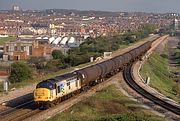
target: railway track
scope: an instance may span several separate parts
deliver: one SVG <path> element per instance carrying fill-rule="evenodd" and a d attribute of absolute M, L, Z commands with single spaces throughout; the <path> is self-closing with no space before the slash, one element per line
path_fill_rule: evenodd
<path fill-rule="evenodd" d="M 21 121 L 27 118 L 40 112 L 42 111 L 40 109 L 39 111 L 35 103 L 33 102 L 35 101 L 29 101 L 29 102 L 22 104 L 12 108 L 10 108 L 1 112 L 0 115 L 0 120 L 3 121 Z"/>
<path fill-rule="evenodd" d="M 132 64 L 128 66 L 124 69 L 123 74 L 125 80 L 128 85 L 137 92 L 146 98 L 150 100 L 156 104 L 166 109 L 167 110 L 172 112 L 178 115 L 180 115 L 180 106 L 176 106 L 169 103 L 155 96 L 139 86 L 134 80 L 132 76 Z"/>

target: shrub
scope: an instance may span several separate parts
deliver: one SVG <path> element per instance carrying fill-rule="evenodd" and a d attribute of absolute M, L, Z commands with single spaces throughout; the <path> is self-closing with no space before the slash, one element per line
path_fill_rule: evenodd
<path fill-rule="evenodd" d="M 16 62 L 11 65 L 12 70 L 11 68 L 11 73 L 9 78 L 10 82 L 14 83 L 17 82 L 21 82 L 25 80 L 27 80 L 31 78 L 32 78 L 32 72 L 30 67 L 22 62 Z"/>
<path fill-rule="evenodd" d="M 63 61 L 64 57 L 64 56 L 62 52 L 60 51 L 62 50 L 54 50 L 52 53 L 53 59 L 62 59 Z"/>

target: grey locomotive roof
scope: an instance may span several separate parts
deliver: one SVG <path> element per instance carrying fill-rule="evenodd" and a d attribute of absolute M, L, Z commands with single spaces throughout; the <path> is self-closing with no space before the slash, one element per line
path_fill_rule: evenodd
<path fill-rule="evenodd" d="M 52 78 L 50 79 L 45 80 L 42 82 L 49 82 L 54 84 L 56 81 L 56 80 Z"/>
<path fill-rule="evenodd" d="M 72 73 L 68 73 L 63 75 L 57 76 L 58 77 L 48 79 L 41 82 L 39 83 L 43 83 L 48 82 L 53 84 L 58 82 L 62 80 L 63 80 L 76 76 L 75 72 L 70 72 Z"/>
<path fill-rule="evenodd" d="M 76 74 L 74 72 L 70 72 L 72 73 L 69 73 L 55 77 L 54 79 L 59 81 L 69 78 L 74 77 Z"/>

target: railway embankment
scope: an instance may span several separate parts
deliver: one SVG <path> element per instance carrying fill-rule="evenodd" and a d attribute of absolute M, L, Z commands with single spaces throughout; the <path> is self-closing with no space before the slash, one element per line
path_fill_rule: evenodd
<path fill-rule="evenodd" d="M 139 72 L 140 68 L 144 65 L 141 65 L 144 63 L 141 61 L 136 62 L 133 66 L 133 76 L 136 83 L 141 87 L 148 92 L 152 94 L 156 97 L 157 97 L 162 100 L 163 100 L 168 103 L 178 107 L 180 107 L 179 103 L 171 99 L 164 95 L 156 89 L 152 87 L 151 86 L 146 84 L 146 80 L 142 78 Z M 146 105 L 150 107 L 154 110 L 159 112 L 160 113 L 164 115 L 164 118 L 165 116 L 167 120 L 171 120 L 180 118 L 178 115 L 172 113 L 157 105 L 148 100 L 143 100 L 142 102 Z"/>
<path fill-rule="evenodd" d="M 169 37 L 167 40 L 160 44 L 158 48 L 153 52 L 149 58 L 145 61 L 144 62 L 141 69 L 140 70 L 140 75 L 142 75 L 143 80 L 147 79 L 149 76 L 150 82 L 149 86 L 153 88 L 167 97 L 174 100 L 178 102 L 180 102 L 180 96 L 179 91 L 180 83 L 173 80 L 174 75 L 175 74 L 171 73 L 170 67 L 171 68 L 168 62 L 169 62 L 168 55 L 167 43 L 169 39 Z"/>
<path fill-rule="evenodd" d="M 161 56 L 157 53 L 156 52 L 151 55 L 151 57 L 147 60 L 146 64 L 143 65 L 140 72 L 144 80 L 148 77 L 150 78 L 150 82 L 149 86 L 150 86 L 169 98 L 170 98 L 178 102 L 180 102 L 180 98 L 178 93 L 178 89 L 179 83 L 178 83 L 174 81 L 170 78 L 172 74 L 169 72 L 168 68 L 168 64 L 167 59 Z"/>
<path fill-rule="evenodd" d="M 167 38 L 163 40 L 158 40 L 153 43 L 154 46 L 150 49 L 144 58 L 143 61 L 139 61 L 134 64 L 133 69 L 133 75 L 134 79 L 138 85 L 142 86 L 141 87 L 155 96 L 171 104 L 175 105 L 179 107 L 179 99 L 178 95 L 175 95 L 173 87 L 176 86 L 178 86 L 171 80 L 170 79 L 170 73 L 168 69 L 168 64 L 169 64 L 165 54 L 163 53 L 165 52 L 164 47 L 166 47 L 166 45 L 168 38 Z M 168 120 L 172 120 L 175 116 L 177 120 L 178 116 L 180 118 L 178 115 L 175 115 L 170 112 L 169 112 L 154 104 L 150 104 L 150 102 L 148 101 L 141 101 L 145 103 L 144 104 L 148 105 L 153 109 L 159 112 L 159 111 L 164 113 L 162 113 L 167 119 Z M 175 99 L 171 98 L 168 96 L 162 93 L 159 89 L 164 89 L 165 92 L 168 89 L 172 91 L 168 91 L 165 93 L 169 93 L 174 96 Z M 150 77 L 150 82 L 149 86 L 146 82 L 147 77 Z M 155 89 L 153 86 L 152 86 L 153 80 L 156 87 Z M 146 75 L 150 74 L 151 76 L 148 76 Z M 143 75 L 142 73 L 142 71 L 144 71 Z M 149 56 L 148 60 L 147 57 L 147 56 Z M 156 50 L 155 52 L 153 51 Z M 141 69 L 141 74 L 140 72 Z M 152 76 L 153 76 L 155 77 L 151 77 Z M 169 80 L 164 80 L 167 79 Z M 157 52 L 158 50 L 158 54 Z"/>

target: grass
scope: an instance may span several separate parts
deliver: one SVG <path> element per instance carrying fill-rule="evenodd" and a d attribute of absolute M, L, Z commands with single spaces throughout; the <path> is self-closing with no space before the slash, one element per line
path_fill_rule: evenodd
<path fill-rule="evenodd" d="M 138 104 L 122 94 L 117 88 L 114 84 L 110 86 L 97 93 L 91 97 L 88 98 L 76 104 L 64 112 L 61 113 L 47 120 L 50 121 L 56 121 L 60 120 L 65 121 L 93 121 L 91 120 L 98 121 L 124 121 L 129 121 L 127 120 L 135 121 L 139 120 L 140 121 L 155 121 L 153 120 L 159 121 L 163 121 L 164 119 L 157 116 L 156 116 L 149 111 L 143 108 Z"/>
<path fill-rule="evenodd" d="M 140 71 L 140 72 L 144 79 L 147 77 L 150 77 L 150 86 L 154 88 L 160 92 L 168 97 L 173 99 L 179 102 L 180 102 L 180 97 L 178 92 L 178 88 L 175 87 L 179 87 L 180 84 L 173 81 L 170 77 L 172 75 L 169 71 L 168 65 L 169 67 L 168 60 L 165 58 L 161 57 L 158 53 L 154 52 L 147 61 L 142 67 Z"/>
<path fill-rule="evenodd" d="M 3 38 L 0 38 L 0 45 L 4 45 L 6 42 L 15 41 L 16 39 L 16 37 L 7 37 Z"/>

